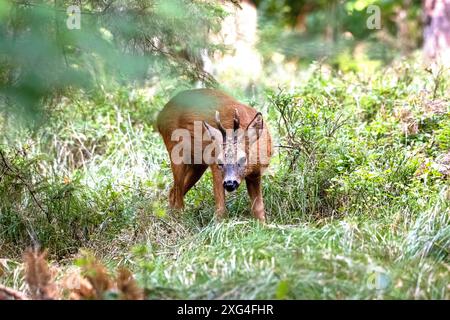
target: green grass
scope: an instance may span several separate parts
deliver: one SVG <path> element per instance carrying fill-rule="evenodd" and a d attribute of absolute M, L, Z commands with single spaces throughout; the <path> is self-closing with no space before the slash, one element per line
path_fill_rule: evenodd
<path fill-rule="evenodd" d="M 157 254 L 153 257 L 153 267 L 146 275 L 148 288 L 154 288 L 151 292 L 154 297 L 213 299 L 222 298 L 229 299 L 252 298 L 263 299 L 280 298 L 313 299 L 345 298 L 356 299 L 393 298 L 440 299 L 448 297 L 448 265 L 430 255 L 430 247 L 448 244 L 448 221 L 440 221 L 443 229 L 447 223 L 447 236 L 436 234 L 436 229 L 426 234 L 416 234 L 415 228 L 423 228 L 422 221 L 405 221 L 402 226 L 395 225 L 387 227 L 385 222 L 354 218 L 320 224 L 306 223 L 292 226 L 271 224 L 262 227 L 251 221 L 234 220 L 221 224 L 208 226 L 195 236 L 181 243 L 169 253 Z M 373 277 L 386 276 L 388 283 L 377 288 L 373 283 Z M 414 226 L 410 231 L 409 224 Z"/>
<path fill-rule="evenodd" d="M 12 127 L 10 118 L 2 118 L 0 125 L 5 132 L 0 148 L 5 159 L 0 162 L 0 259 L 0 282 L 20 289 L 24 287 L 20 255 L 27 246 L 38 244 L 49 249 L 51 259 L 58 264 L 61 275 L 85 249 L 98 257 L 112 269 L 125 265 L 132 270 L 151 298 L 239 299 L 243 298 L 314 299 L 450 299 L 450 198 L 449 175 L 441 170 L 440 156 L 448 152 L 449 112 L 448 82 L 442 76 L 438 79 L 410 61 L 387 67 L 372 75 L 328 72 L 313 64 L 294 90 L 267 88 L 249 102 L 264 111 L 277 147 L 270 170 L 264 178 L 264 196 L 268 221 L 267 225 L 260 225 L 251 218 L 245 187 L 227 197 L 228 219 L 220 223 L 213 222 L 214 204 L 209 171 L 186 197 L 186 209 L 181 213 L 168 210 L 167 195 L 172 179 L 166 151 L 152 124 L 157 113 L 174 92 L 173 86 L 157 88 L 155 95 L 147 99 L 142 91 L 120 88 L 113 92 L 100 92 L 94 97 L 77 92 L 49 106 L 46 125 L 34 132 Z"/>

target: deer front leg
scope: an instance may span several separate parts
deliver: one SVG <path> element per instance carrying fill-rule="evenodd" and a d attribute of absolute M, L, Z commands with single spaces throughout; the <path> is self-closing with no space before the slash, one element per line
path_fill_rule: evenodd
<path fill-rule="evenodd" d="M 246 177 L 246 184 L 248 192 L 251 202 L 251 208 L 253 216 L 261 222 L 265 223 L 265 215 L 264 206 L 261 187 L 261 175 L 251 177 Z"/>
<path fill-rule="evenodd" d="M 186 167 L 186 165 L 182 164 L 177 164 L 171 163 L 172 171 L 174 179 L 174 184 L 170 191 L 169 196 L 169 204 L 171 208 L 179 210 L 184 208 L 184 182 Z"/>
<path fill-rule="evenodd" d="M 216 217 L 218 220 L 222 220 L 226 215 L 225 200 L 225 193 L 223 185 L 223 181 L 222 174 L 217 168 L 211 167 L 213 179 L 213 190 L 215 199 L 216 207 Z"/>

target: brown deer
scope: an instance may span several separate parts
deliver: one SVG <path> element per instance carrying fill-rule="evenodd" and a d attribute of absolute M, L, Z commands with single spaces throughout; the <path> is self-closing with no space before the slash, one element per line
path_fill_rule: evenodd
<path fill-rule="evenodd" d="M 219 220 L 225 216 L 225 190 L 229 192 L 235 191 L 244 179 L 251 201 L 251 207 L 253 216 L 264 223 L 265 216 L 261 185 L 261 175 L 268 166 L 272 150 L 271 139 L 267 126 L 264 122 L 261 113 L 250 107 L 237 101 L 233 98 L 221 91 L 213 89 L 195 89 L 181 92 L 168 102 L 158 116 L 157 121 L 157 128 L 163 138 L 166 147 L 169 153 L 174 182 L 169 195 L 169 203 L 172 208 L 180 209 L 184 207 L 183 197 L 198 181 L 209 166 L 212 172 L 214 194 L 216 205 L 216 216 Z"/>

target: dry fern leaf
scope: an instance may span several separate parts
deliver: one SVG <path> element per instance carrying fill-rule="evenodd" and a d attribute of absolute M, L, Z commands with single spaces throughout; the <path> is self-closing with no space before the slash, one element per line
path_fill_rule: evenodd
<path fill-rule="evenodd" d="M 132 274 L 128 269 L 124 268 L 120 268 L 118 271 L 117 282 L 117 288 L 120 295 L 120 299 L 127 300 L 142 300 L 144 297 L 142 288 L 139 288 Z"/>
<path fill-rule="evenodd" d="M 82 277 L 79 271 L 75 271 L 68 274 L 63 278 L 61 286 L 62 286 L 63 292 L 68 293 L 68 299 L 73 300 L 87 300 L 96 298 L 96 293 L 92 285 L 86 278 Z"/>
<path fill-rule="evenodd" d="M 99 262 L 94 260 L 84 267 L 85 274 L 89 282 L 92 286 L 95 293 L 94 298 L 97 299 L 103 299 L 105 293 L 113 287 L 113 284 L 108 274 L 106 267 Z"/>
<path fill-rule="evenodd" d="M 58 293 L 57 288 L 54 282 L 53 275 L 46 260 L 47 255 L 47 251 L 40 252 L 36 249 L 28 249 L 24 254 L 23 258 L 25 265 L 25 281 L 27 282 L 32 299 L 46 300 L 47 299 L 58 299 Z"/>

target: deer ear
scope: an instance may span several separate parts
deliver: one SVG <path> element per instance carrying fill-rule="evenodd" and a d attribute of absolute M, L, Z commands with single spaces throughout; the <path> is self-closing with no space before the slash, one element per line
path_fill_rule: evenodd
<path fill-rule="evenodd" d="M 264 126 L 263 122 L 262 113 L 258 112 L 248 126 L 246 130 L 249 138 L 249 143 L 251 144 L 257 141 L 261 135 L 263 130 L 263 126 Z"/>
<path fill-rule="evenodd" d="M 210 125 L 205 121 L 203 121 L 203 125 L 206 131 L 212 140 L 218 142 L 216 143 L 221 143 L 221 142 L 223 138 L 221 132 L 217 129 Z"/>

